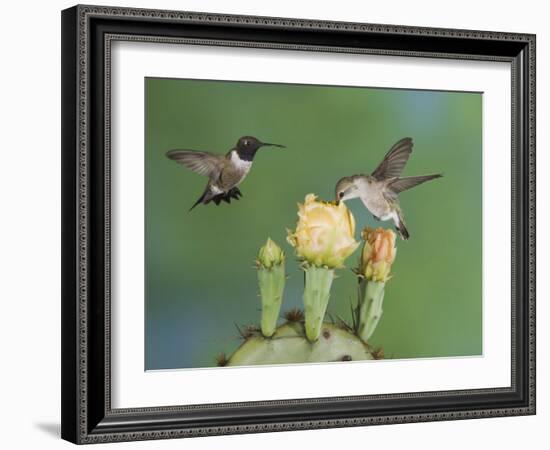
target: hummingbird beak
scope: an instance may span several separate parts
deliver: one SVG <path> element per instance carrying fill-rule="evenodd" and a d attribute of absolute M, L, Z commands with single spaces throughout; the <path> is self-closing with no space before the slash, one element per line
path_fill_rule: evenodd
<path fill-rule="evenodd" d="M 280 144 L 270 143 L 263 143 L 260 145 L 265 146 L 269 146 L 281 148 L 286 148 L 286 146 Z"/>

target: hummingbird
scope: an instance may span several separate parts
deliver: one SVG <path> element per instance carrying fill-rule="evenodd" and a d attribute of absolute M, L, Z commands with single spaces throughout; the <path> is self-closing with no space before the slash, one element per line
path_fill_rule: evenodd
<path fill-rule="evenodd" d="M 359 198 L 375 219 L 384 221 L 392 220 L 403 241 L 409 239 L 410 235 L 406 227 L 404 216 L 398 201 L 398 194 L 425 182 L 442 177 L 442 174 L 436 174 L 401 178 L 400 176 L 412 152 L 413 142 L 409 136 L 400 140 L 392 146 L 376 169 L 369 175 L 355 175 L 342 178 L 337 182 L 335 190 L 336 202 Z"/>
<path fill-rule="evenodd" d="M 199 204 L 207 204 L 213 201 L 218 206 L 222 200 L 230 204 L 232 198 L 237 200 L 243 195 L 237 186 L 246 178 L 250 170 L 257 151 L 262 147 L 272 147 L 287 148 L 283 145 L 263 142 L 252 136 L 242 136 L 235 145 L 226 155 L 216 154 L 209 152 L 184 149 L 175 149 L 167 152 L 166 156 L 196 173 L 208 177 L 208 182 L 203 193 L 190 209 L 189 212 Z"/>

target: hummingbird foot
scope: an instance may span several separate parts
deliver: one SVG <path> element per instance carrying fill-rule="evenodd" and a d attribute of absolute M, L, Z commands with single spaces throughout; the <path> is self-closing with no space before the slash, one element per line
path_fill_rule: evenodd
<path fill-rule="evenodd" d="M 231 199 L 239 200 L 242 195 L 241 191 L 236 187 L 235 187 L 226 192 L 217 195 L 211 200 L 217 205 L 218 205 L 223 201 L 227 203 L 231 203 Z"/>
<path fill-rule="evenodd" d="M 237 201 L 241 196 L 242 198 L 242 194 L 238 187 L 234 187 L 226 194 L 232 198 L 235 198 Z"/>
<path fill-rule="evenodd" d="M 238 200 L 242 195 L 241 191 L 236 187 L 235 187 L 226 192 L 224 192 L 214 195 L 208 190 L 200 197 L 190 209 L 190 211 L 195 208 L 199 204 L 207 204 L 213 201 L 217 206 L 223 201 L 227 203 L 231 203 L 231 199 Z"/>

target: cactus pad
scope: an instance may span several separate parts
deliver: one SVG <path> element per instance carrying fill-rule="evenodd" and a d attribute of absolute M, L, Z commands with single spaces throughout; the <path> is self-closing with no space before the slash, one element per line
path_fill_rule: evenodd
<path fill-rule="evenodd" d="M 242 344 L 228 359 L 224 365 L 229 366 L 235 366 L 269 364 L 280 364 L 303 363 L 341 361 L 366 360 L 376 359 L 367 345 L 358 337 L 344 327 L 328 323 L 323 323 L 319 339 L 312 343 L 307 339 L 303 322 L 287 322 L 276 329 L 272 337 L 267 338 L 259 333 L 247 338 Z"/>

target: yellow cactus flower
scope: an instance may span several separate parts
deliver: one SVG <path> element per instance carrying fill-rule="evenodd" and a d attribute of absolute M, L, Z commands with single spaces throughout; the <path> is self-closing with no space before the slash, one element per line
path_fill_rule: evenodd
<path fill-rule="evenodd" d="M 359 268 L 359 274 L 369 280 L 386 282 L 388 280 L 391 268 L 396 256 L 396 249 L 395 245 L 396 235 L 392 230 L 384 229 L 380 227 L 375 229 L 368 227 L 362 231 L 362 238 L 365 241 L 361 256 Z"/>
<path fill-rule="evenodd" d="M 317 201 L 315 194 L 307 194 L 304 204 L 299 204 L 298 223 L 294 232 L 289 230 L 287 240 L 296 250 L 297 255 L 310 265 L 319 267 L 336 268 L 343 267 L 345 259 L 353 253 L 359 244 L 354 238 L 355 228 L 355 219 L 343 201 L 337 205 L 333 202 Z"/>

